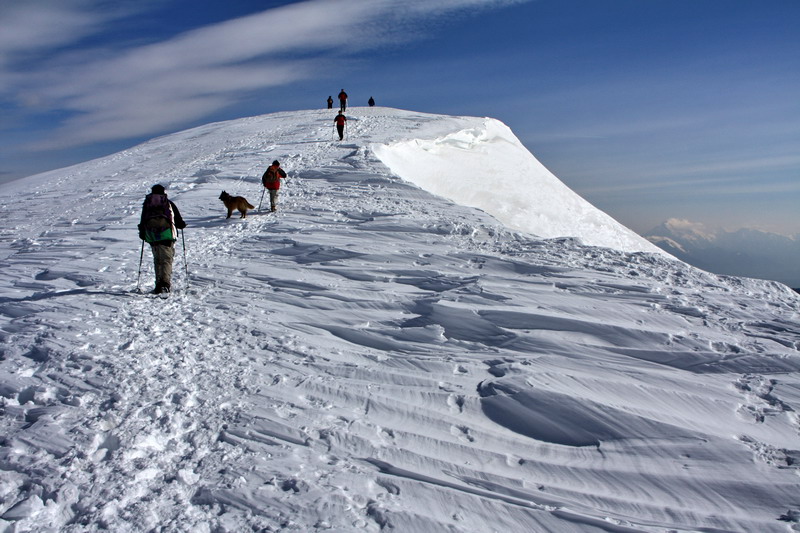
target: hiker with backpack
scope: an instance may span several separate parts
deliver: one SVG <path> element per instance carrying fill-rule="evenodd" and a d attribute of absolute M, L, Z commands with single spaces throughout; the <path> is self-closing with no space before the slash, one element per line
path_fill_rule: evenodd
<path fill-rule="evenodd" d="M 140 222 L 138 226 L 139 238 L 151 245 L 154 261 L 156 284 L 153 294 L 169 293 L 171 285 L 172 266 L 174 255 L 174 244 L 177 239 L 177 230 L 185 228 L 186 224 L 182 218 L 177 207 L 167 196 L 165 189 L 161 184 L 152 186 L 150 194 L 146 195 L 143 205 Z"/>
<path fill-rule="evenodd" d="M 344 139 L 344 131 L 345 125 L 347 121 L 347 117 L 343 113 L 341 109 L 336 117 L 335 116 L 334 122 L 336 126 L 340 141 Z"/>
<path fill-rule="evenodd" d="M 339 94 L 338 93 L 338 98 L 340 102 L 340 111 L 343 112 L 346 110 L 348 96 L 346 92 L 345 92 L 343 88 Z"/>
<path fill-rule="evenodd" d="M 278 192 L 280 188 L 280 180 L 287 177 L 286 172 L 281 168 L 278 160 L 275 160 L 266 170 L 262 177 L 262 183 L 269 192 L 270 198 L 271 212 L 275 212 L 277 209 L 277 202 Z"/>
<path fill-rule="evenodd" d="M 328 109 L 332 109 L 333 105 L 333 100 L 330 94 L 327 100 L 327 107 Z"/>

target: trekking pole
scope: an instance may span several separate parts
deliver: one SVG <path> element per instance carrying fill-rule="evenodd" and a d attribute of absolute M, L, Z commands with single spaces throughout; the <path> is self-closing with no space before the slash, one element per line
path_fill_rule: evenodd
<path fill-rule="evenodd" d="M 141 250 L 140 255 L 140 259 L 138 272 L 137 281 L 136 292 L 141 292 L 140 285 L 141 272 L 142 268 L 143 254 L 144 244 L 144 240 L 142 240 Z"/>
<path fill-rule="evenodd" d="M 262 187 L 262 192 L 261 199 L 260 199 L 258 207 L 257 212 L 260 212 L 261 207 L 263 200 L 264 195 L 266 188 L 264 187 Z"/>
<path fill-rule="evenodd" d="M 185 239 L 183 229 L 181 229 L 181 234 L 184 254 L 184 260 L 186 279 L 186 285 L 188 289 L 189 287 L 189 276 L 187 256 L 186 250 Z"/>

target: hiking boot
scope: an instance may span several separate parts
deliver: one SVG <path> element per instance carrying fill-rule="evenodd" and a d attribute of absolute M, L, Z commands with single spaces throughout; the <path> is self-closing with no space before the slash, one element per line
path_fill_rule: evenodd
<path fill-rule="evenodd" d="M 170 291 L 170 285 L 162 283 L 157 283 L 155 288 L 152 292 L 152 294 L 156 294 L 169 293 Z"/>

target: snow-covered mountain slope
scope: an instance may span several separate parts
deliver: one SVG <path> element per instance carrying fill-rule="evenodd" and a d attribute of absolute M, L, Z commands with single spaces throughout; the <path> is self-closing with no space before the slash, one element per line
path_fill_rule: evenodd
<path fill-rule="evenodd" d="M 0 451 L 0 524 L 8 531 L 231 531 L 567 532 L 690 531 L 784 532 L 799 529 L 800 298 L 781 284 L 710 275 L 660 254 L 632 253 L 582 245 L 572 238 L 546 239 L 509 229 L 484 211 L 456 204 L 397 177 L 377 156 L 414 142 L 425 151 L 465 132 L 496 128 L 482 119 L 432 116 L 382 108 L 355 108 L 345 143 L 333 142 L 332 115 L 326 111 L 283 113 L 210 125 L 157 139 L 112 156 L 11 184 L 0 189 L 0 259 L 3 275 L 0 287 L 2 437 Z M 136 230 L 142 198 L 153 183 L 163 183 L 190 225 L 178 245 L 172 294 L 165 300 L 135 294 L 141 249 Z M 277 157 L 289 173 L 276 212 L 225 220 L 221 189 L 259 204 L 263 168 Z M 470 158 L 495 158 L 496 142 L 463 145 Z M 145 248 L 141 287 L 152 287 L 151 252 Z M 392 161 L 402 173 L 417 167 Z"/>

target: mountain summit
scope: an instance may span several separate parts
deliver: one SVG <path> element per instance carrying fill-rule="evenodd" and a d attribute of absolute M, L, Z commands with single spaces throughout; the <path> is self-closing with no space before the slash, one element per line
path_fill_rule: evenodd
<path fill-rule="evenodd" d="M 0 342 L 1 453 L 0 524 L 7 531 L 332 532 L 377 531 L 476 533 L 499 531 L 788 531 L 800 520 L 797 492 L 800 420 L 800 298 L 782 284 L 708 274 L 658 252 L 580 199 L 544 170 L 500 122 L 482 118 L 437 116 L 382 108 L 353 108 L 344 142 L 334 139 L 333 115 L 325 111 L 287 112 L 209 125 L 162 137 L 110 156 L 0 187 Z M 136 237 L 142 199 L 153 184 L 162 183 L 189 225 L 177 245 L 172 294 L 166 300 L 135 293 L 154 284 L 150 252 Z M 246 219 L 226 219 L 221 190 L 260 205 L 261 174 L 275 158 L 288 173 L 274 213 L 251 211 Z"/>

